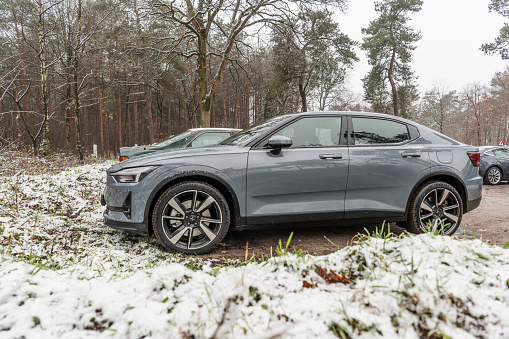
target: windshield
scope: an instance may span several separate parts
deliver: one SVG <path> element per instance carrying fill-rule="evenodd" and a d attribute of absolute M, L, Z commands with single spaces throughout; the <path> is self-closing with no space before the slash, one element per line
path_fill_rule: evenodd
<path fill-rule="evenodd" d="M 153 144 L 155 146 L 168 146 L 168 148 L 176 148 L 181 147 L 185 145 L 193 138 L 196 133 L 196 131 L 192 131 L 188 130 L 186 131 L 181 133 L 163 141 Z"/>
<path fill-rule="evenodd" d="M 279 116 L 260 123 L 250 128 L 240 132 L 221 142 L 220 145 L 236 145 L 240 146 L 252 141 L 259 136 L 282 121 L 289 118 L 288 116 Z"/>

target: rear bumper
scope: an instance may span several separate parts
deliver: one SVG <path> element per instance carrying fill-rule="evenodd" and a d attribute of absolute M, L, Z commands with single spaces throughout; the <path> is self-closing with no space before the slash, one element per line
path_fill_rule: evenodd
<path fill-rule="evenodd" d="M 469 212 L 473 210 L 479 206 L 481 202 L 482 198 L 482 195 L 477 198 L 476 199 L 467 201 L 467 205 L 466 212 Z"/>

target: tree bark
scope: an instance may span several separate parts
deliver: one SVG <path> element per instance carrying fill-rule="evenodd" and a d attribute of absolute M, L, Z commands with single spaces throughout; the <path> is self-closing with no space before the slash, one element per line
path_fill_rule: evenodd
<path fill-rule="evenodd" d="M 170 136 L 172 135 L 171 120 L 171 95 L 169 95 L 168 102 L 168 135 Z"/>
<path fill-rule="evenodd" d="M 84 158 L 82 146 L 81 125 L 80 112 L 81 110 L 79 98 L 79 85 L 78 81 L 79 63 L 79 56 L 81 45 L 81 38 L 82 24 L 81 20 L 82 10 L 82 0 L 77 0 L 78 4 L 78 10 L 77 14 L 78 28 L 76 40 L 76 46 L 74 52 L 74 66 L 73 70 L 74 84 L 74 98 L 76 137 L 76 145 L 79 155 L 81 162 Z"/>
<path fill-rule="evenodd" d="M 200 106 L 201 118 L 201 127 L 207 128 L 210 127 L 210 116 L 211 100 L 211 96 L 208 89 L 207 70 L 207 42 L 206 33 L 204 32 L 198 36 L 198 71 L 199 93 Z"/>
<path fill-rule="evenodd" d="M 394 113 L 395 116 L 399 116 L 398 98 L 397 94 L 397 90 L 395 82 L 393 78 L 393 73 L 394 65 L 396 54 L 396 49 L 393 49 L 392 54 L 391 60 L 388 72 L 388 77 L 391 85 L 392 93 L 392 97 Z"/>
<path fill-rule="evenodd" d="M 153 124 L 152 107 L 152 99 L 151 88 L 148 83 L 148 77 L 146 69 L 146 66 L 143 66 L 144 77 L 145 99 L 145 105 L 147 118 L 148 130 L 149 144 L 153 144 L 154 142 L 154 128 Z"/>
<path fill-rule="evenodd" d="M 46 47 L 46 39 L 44 15 L 42 4 L 42 0 L 37 0 L 36 5 L 36 10 L 38 18 L 38 39 L 39 47 L 38 56 L 40 64 L 40 77 L 42 93 L 42 111 L 43 119 L 41 127 L 43 131 L 43 139 L 41 145 L 41 150 L 43 155 L 47 155 L 50 150 L 49 132 L 50 133 L 48 121 L 49 121 L 49 99 L 47 78 L 48 76 L 48 68 L 46 64 L 46 55 L 45 51 Z M 34 142 L 34 155 L 37 155 L 37 148 Z"/>
<path fill-rule="evenodd" d="M 120 91 L 120 84 L 119 71 L 117 71 L 117 98 L 118 122 L 118 131 L 117 135 L 119 148 L 123 147 L 122 136 L 123 132 L 122 115 L 122 107 Z"/>
<path fill-rule="evenodd" d="M 115 89 L 113 82 L 113 72 L 114 71 L 110 70 L 111 90 L 111 97 L 113 108 L 113 125 L 114 133 L 113 137 L 114 143 L 114 151 L 115 155 L 116 155 L 120 146 L 118 144 L 118 140 L 117 136 L 119 132 L 118 117 Z"/>
<path fill-rule="evenodd" d="M 302 77 L 300 77 L 299 80 L 299 92 L 301 99 L 301 108 L 302 112 L 308 112 L 307 101 L 306 91 L 304 86 Z"/>

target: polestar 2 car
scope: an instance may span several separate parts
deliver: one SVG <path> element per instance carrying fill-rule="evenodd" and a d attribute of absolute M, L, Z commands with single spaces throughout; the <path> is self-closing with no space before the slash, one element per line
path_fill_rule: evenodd
<path fill-rule="evenodd" d="M 306 112 L 275 117 L 236 134 L 216 145 L 206 147 L 177 149 L 139 156 L 116 164 L 107 170 L 107 182 L 102 198 L 105 224 L 117 229 L 142 235 L 154 234 L 161 245 L 170 250 L 185 253 L 205 253 L 219 244 L 230 230 L 262 225 L 268 228 L 278 224 L 299 223 L 312 226 L 330 224 L 340 227 L 350 223 L 372 224 L 385 221 L 394 222 L 414 233 L 424 232 L 441 227 L 443 234 L 451 235 L 458 229 L 463 215 L 478 206 L 482 197 L 482 178 L 479 174 L 480 155 L 477 148 L 459 142 L 415 122 L 384 114 L 353 112 Z"/>

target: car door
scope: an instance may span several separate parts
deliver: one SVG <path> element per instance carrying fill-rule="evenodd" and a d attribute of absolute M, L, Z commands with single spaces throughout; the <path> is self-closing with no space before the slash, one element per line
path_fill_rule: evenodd
<path fill-rule="evenodd" d="M 506 177 L 509 173 L 509 148 L 498 148 L 494 150 L 494 153 L 498 161 L 502 167 L 503 172 L 505 173 L 504 177 Z"/>
<path fill-rule="evenodd" d="M 349 120 L 349 154 L 350 164 L 348 182 L 345 201 L 345 218 L 371 218 L 396 217 L 404 215 L 411 191 L 418 180 L 430 171 L 430 162 L 428 153 L 423 151 L 423 144 L 412 140 L 417 138 L 417 131 L 415 127 L 393 120 L 369 117 L 351 116 Z"/>
<path fill-rule="evenodd" d="M 279 153 L 262 146 L 268 139 L 259 147 L 255 147 L 250 150 L 248 158 L 246 199 L 247 203 L 247 222 L 251 224 L 322 220 L 331 219 L 342 219 L 344 215 L 344 200 L 348 171 L 348 147 L 339 145 L 342 128 L 346 126 L 341 116 L 317 116 L 315 117 L 304 117 L 290 123 L 273 134 L 289 137 L 293 143 L 291 147 L 282 149 Z"/>

